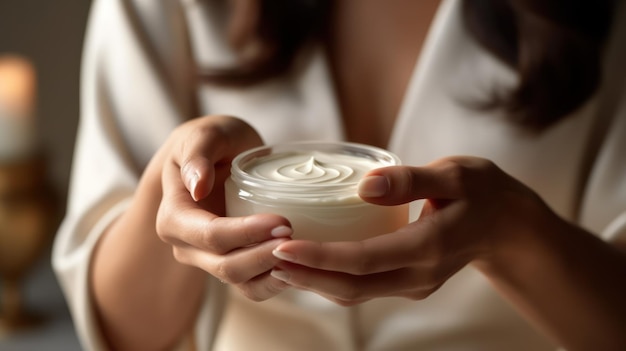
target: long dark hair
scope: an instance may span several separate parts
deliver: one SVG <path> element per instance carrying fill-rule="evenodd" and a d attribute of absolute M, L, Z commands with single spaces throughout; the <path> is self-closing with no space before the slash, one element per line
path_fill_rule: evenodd
<path fill-rule="evenodd" d="M 478 43 L 518 72 L 519 84 L 511 90 L 506 91 L 495 89 L 491 97 L 480 104 L 482 108 L 503 109 L 513 122 L 533 130 L 542 130 L 560 120 L 577 109 L 594 94 L 600 84 L 602 55 L 611 25 L 611 18 L 614 0 L 597 0 L 592 3 L 580 0 L 463 0 L 463 19 L 466 27 Z M 240 63 L 235 67 L 224 69 L 207 69 L 201 73 L 204 80 L 219 85 L 243 86 L 255 84 L 284 74 L 295 67 L 308 43 L 322 38 L 330 10 L 332 0 L 252 0 L 258 6 L 251 19 L 253 24 L 244 31 L 232 36 L 234 45 L 242 54 Z M 242 15 L 242 10 L 235 8 L 233 18 Z"/>

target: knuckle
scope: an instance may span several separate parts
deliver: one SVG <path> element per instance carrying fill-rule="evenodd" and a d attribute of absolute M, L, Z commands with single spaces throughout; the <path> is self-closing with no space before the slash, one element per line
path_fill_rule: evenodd
<path fill-rule="evenodd" d="M 429 297 L 438 290 L 444 284 L 439 281 L 433 281 L 431 282 L 427 282 L 414 289 L 407 292 L 403 296 L 412 300 L 423 300 Z"/>
<path fill-rule="evenodd" d="M 270 279 L 267 284 L 263 285 L 266 291 L 268 298 L 277 295 L 288 287 L 288 284 L 282 281 L 275 279 Z"/>
<path fill-rule="evenodd" d="M 470 171 L 469 167 L 458 159 L 450 159 L 444 164 L 444 168 L 451 179 L 461 181 L 467 178 Z"/>
<path fill-rule="evenodd" d="M 485 171 L 489 171 L 497 169 L 497 167 L 494 162 L 488 159 L 482 158 L 474 158 L 475 166 L 476 169 Z"/>
<path fill-rule="evenodd" d="M 203 139 L 209 137 L 225 138 L 227 133 L 218 123 L 206 123 L 193 130 L 193 136 L 199 138 Z"/>
<path fill-rule="evenodd" d="M 227 282 L 231 284 L 239 284 L 243 283 L 242 276 L 238 272 L 225 258 L 219 261 L 216 266 L 214 275 L 222 281 Z"/>
<path fill-rule="evenodd" d="M 223 254 L 227 252 L 227 250 L 223 241 L 220 237 L 213 232 L 209 232 L 207 233 L 203 233 L 197 234 L 201 236 L 200 241 L 204 249 L 210 252 L 219 254 Z"/>
<path fill-rule="evenodd" d="M 351 303 L 349 304 L 356 303 L 363 299 L 363 291 L 357 284 L 351 283 L 344 286 L 344 287 L 337 296 L 337 298 L 345 303 Z"/>
<path fill-rule="evenodd" d="M 210 220 L 207 225 L 202 232 L 197 234 L 201 237 L 197 239 L 201 244 L 203 249 L 207 250 L 213 253 L 220 254 L 224 254 L 233 249 L 228 245 L 224 236 L 224 231 L 220 229 L 220 224 L 222 217 L 218 217 Z"/>
<path fill-rule="evenodd" d="M 357 303 L 353 301 L 349 301 L 340 299 L 332 299 L 333 302 L 342 307 L 351 307 L 357 305 Z"/>
<path fill-rule="evenodd" d="M 173 245 L 172 250 L 172 254 L 175 260 L 180 263 L 185 264 L 190 264 L 190 258 L 186 250 L 184 250 Z"/>
<path fill-rule="evenodd" d="M 352 307 L 363 303 L 367 301 L 369 299 L 352 299 L 348 300 L 341 298 L 332 298 L 331 301 L 342 307 Z"/>
<path fill-rule="evenodd" d="M 455 192 L 462 196 L 467 195 L 471 188 L 470 183 L 473 177 L 474 170 L 468 164 L 457 158 L 450 158 L 445 161 L 442 167 L 444 172 L 449 180 L 451 185 L 455 187 Z"/>
<path fill-rule="evenodd" d="M 155 230 L 158 237 L 163 241 L 167 243 L 171 243 L 171 236 L 170 229 L 172 226 L 173 217 L 168 214 L 170 213 L 167 208 L 167 206 L 161 205 L 158 210 L 155 222 Z"/>
<path fill-rule="evenodd" d="M 432 295 L 435 291 L 436 290 L 426 289 L 419 289 L 421 290 L 416 290 L 406 294 L 405 296 L 410 299 L 413 300 L 417 301 L 426 299 Z"/>
<path fill-rule="evenodd" d="M 442 283 L 439 283 L 435 285 L 425 289 L 423 292 L 423 293 L 425 297 L 426 298 L 430 296 L 440 289 L 439 288 L 442 286 Z"/>
<path fill-rule="evenodd" d="M 263 279 L 259 280 L 255 280 L 236 285 L 240 292 L 242 294 L 251 301 L 258 302 L 264 301 L 278 294 L 284 290 L 288 285 L 281 281 L 274 279 Z"/>
<path fill-rule="evenodd" d="M 224 140 L 226 137 L 226 132 L 220 125 L 213 116 L 206 116 L 206 117 L 195 119 L 187 122 L 175 128 L 173 134 L 176 138 L 182 141 L 179 145 L 179 155 L 188 155 L 188 150 L 193 150 L 198 144 L 206 140 Z M 183 160 L 182 165 L 188 160 Z"/>
<path fill-rule="evenodd" d="M 262 140 L 253 127 L 243 120 L 237 117 L 229 115 L 221 115 L 216 117 L 221 122 L 214 125 L 219 129 L 219 131 L 225 138 L 237 136 L 237 139 L 243 139 L 239 137 L 242 136 L 246 136 L 244 139 L 249 140 L 247 139 L 253 140 L 257 143 L 262 143 Z"/>
<path fill-rule="evenodd" d="M 170 134 L 173 137 L 178 137 L 186 134 L 188 129 L 194 129 L 189 127 L 192 124 L 196 122 L 194 120 L 190 120 L 185 122 L 178 125 L 173 128 Z"/>
<path fill-rule="evenodd" d="M 422 283 L 422 289 L 427 292 L 431 292 L 431 293 L 438 289 L 438 287 L 442 285 L 441 279 L 439 274 L 435 272 L 431 272 L 431 274 L 428 274 L 426 278 Z"/>
<path fill-rule="evenodd" d="M 185 258 L 185 256 L 178 248 L 174 247 L 172 247 L 172 254 L 176 261 L 183 263 Z"/>
<path fill-rule="evenodd" d="M 245 297 L 250 300 L 256 302 L 260 302 L 266 300 L 267 298 L 256 293 L 255 289 L 254 289 L 248 284 L 241 284 L 239 285 L 238 286 L 239 292 Z"/>
<path fill-rule="evenodd" d="M 438 290 L 453 273 L 449 268 L 442 264 L 438 264 L 437 266 L 429 270 L 425 275 L 421 282 L 420 287 L 421 290 L 428 293 L 428 295 L 432 294 L 434 291 Z"/>

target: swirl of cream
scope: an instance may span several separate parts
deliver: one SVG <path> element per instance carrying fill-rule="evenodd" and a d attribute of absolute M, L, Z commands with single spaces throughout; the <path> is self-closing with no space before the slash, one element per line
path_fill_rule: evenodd
<path fill-rule="evenodd" d="M 258 159 L 246 170 L 251 174 L 259 178 L 290 183 L 311 184 L 333 184 L 357 182 L 366 172 L 381 165 L 370 159 L 350 155 L 315 152 L 316 153 L 284 154 L 280 154 Z"/>
<path fill-rule="evenodd" d="M 278 168 L 276 172 L 285 179 L 302 183 L 316 184 L 323 183 L 341 183 L 355 173 L 354 170 L 348 166 L 344 165 L 321 162 L 312 155 L 307 161 L 292 164 L 288 164 Z"/>

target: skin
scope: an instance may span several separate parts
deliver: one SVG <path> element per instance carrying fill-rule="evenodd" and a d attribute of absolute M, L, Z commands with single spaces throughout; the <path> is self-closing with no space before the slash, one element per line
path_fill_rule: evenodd
<path fill-rule="evenodd" d="M 270 276 L 270 271 L 279 261 L 271 252 L 291 234 L 288 220 L 275 215 L 258 215 L 245 218 L 224 218 L 223 182 L 229 174 L 230 160 L 240 152 L 263 143 L 255 131 L 240 120 L 225 116 L 209 116 L 193 120 L 178 127 L 151 161 L 142 177 L 130 207 L 107 231 L 99 243 L 92 265 L 92 293 L 104 335 L 112 350 L 157 350 L 173 346 L 191 327 L 204 295 L 204 286 L 207 272 L 224 282 L 235 286 L 245 295 L 254 300 L 263 300 L 273 296 L 287 287 L 285 283 Z"/>
<path fill-rule="evenodd" d="M 296 240 L 280 244 L 273 254 L 285 261 L 272 271 L 272 275 L 299 289 L 313 291 L 341 305 L 349 306 L 382 296 L 399 296 L 417 300 L 427 298 L 461 268 L 469 264 L 481 271 L 513 306 L 542 332 L 569 350 L 620 350 L 625 348 L 626 303 L 623 298 L 625 292 L 626 260 L 624 252 L 560 218 L 547 207 L 536 194 L 486 160 L 472 157 L 453 157 L 437 161 L 424 167 L 397 167 L 375 170 L 361 182 L 361 194 L 366 201 L 384 205 L 398 204 L 418 199 L 427 199 L 424 210 L 419 220 L 395 232 L 359 242 L 320 243 Z"/>
<path fill-rule="evenodd" d="M 92 295 L 105 339 L 114 350 L 164 349 L 173 345 L 191 330 L 205 292 L 205 280 L 207 272 L 255 301 L 267 300 L 287 288 L 313 291 L 341 305 L 353 305 L 381 296 L 400 296 L 417 300 L 427 298 L 461 268 L 470 264 L 483 273 L 494 285 L 538 330 L 569 350 L 603 349 L 608 350 L 626 349 L 622 325 L 626 325 L 626 288 L 626 254 L 554 214 L 534 192 L 486 160 L 470 157 L 450 157 L 422 167 L 404 166 L 374 170 L 361 182 L 360 195 L 368 202 L 389 205 L 427 199 L 421 218 L 396 232 L 358 242 L 321 243 L 292 240 L 289 222 L 280 216 L 264 214 L 241 218 L 224 218 L 223 185 L 233 156 L 244 150 L 263 143 L 259 135 L 243 121 L 227 116 L 205 116 L 180 125 L 158 151 L 143 174 L 129 209 L 107 230 L 99 244 L 91 266 Z M 406 13 L 422 13 L 426 22 L 431 19 L 438 1 L 404 1 L 344 0 L 340 4 L 331 26 L 337 42 L 330 42 L 330 58 L 349 140 L 385 147 L 410 75 L 428 27 L 411 19 Z M 376 79 L 363 80 L 369 74 Z"/>

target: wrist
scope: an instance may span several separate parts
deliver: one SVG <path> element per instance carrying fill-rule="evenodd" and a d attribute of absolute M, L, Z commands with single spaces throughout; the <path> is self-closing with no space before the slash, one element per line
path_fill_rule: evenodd
<path fill-rule="evenodd" d="M 531 201 L 521 202 L 514 211 L 510 211 L 508 217 L 497 227 L 501 228 L 494 232 L 488 240 L 488 249 L 473 261 L 473 265 L 489 277 L 494 277 L 504 274 L 509 274 L 513 271 L 523 270 L 528 271 L 542 271 L 542 257 L 550 257 L 559 234 L 568 224 L 538 198 Z"/>

